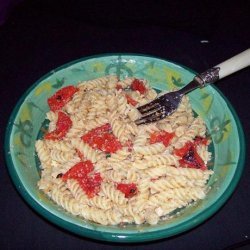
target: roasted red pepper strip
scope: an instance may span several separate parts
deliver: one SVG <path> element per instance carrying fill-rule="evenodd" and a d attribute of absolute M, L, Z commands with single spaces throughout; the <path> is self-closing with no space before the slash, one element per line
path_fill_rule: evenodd
<path fill-rule="evenodd" d="M 140 93 L 141 94 L 145 94 L 147 90 L 147 89 L 143 81 L 138 79 L 134 79 L 132 83 L 131 84 L 131 89 L 135 91 L 139 91 Z"/>
<path fill-rule="evenodd" d="M 176 149 L 175 148 L 174 153 L 176 156 L 183 157 L 188 151 L 192 146 L 194 144 L 191 142 L 187 142 L 182 148 Z"/>
<path fill-rule="evenodd" d="M 127 184 L 123 183 L 119 183 L 118 185 L 117 183 L 117 190 L 122 191 L 120 192 L 124 193 L 126 198 L 130 198 L 137 194 L 138 190 L 137 186 L 135 186 L 137 185 L 133 183 Z"/>
<path fill-rule="evenodd" d="M 101 135 L 104 133 L 111 131 L 111 126 L 108 122 L 107 124 L 105 124 L 99 127 L 93 129 L 89 131 L 89 132 L 82 136 L 82 139 L 86 142 L 90 142 L 91 144 L 91 141 L 94 136 Z"/>
<path fill-rule="evenodd" d="M 92 148 L 97 149 L 98 149 L 107 153 L 114 153 L 118 150 L 122 148 L 122 146 L 118 139 L 116 138 L 112 132 L 110 124 L 106 124 L 102 126 L 94 129 L 93 129 L 86 134 L 82 136 L 82 140 L 90 145 Z"/>
<path fill-rule="evenodd" d="M 72 127 L 72 122 L 69 116 L 67 115 L 63 112 L 59 111 L 58 114 L 58 118 L 56 124 L 56 129 L 53 131 L 46 134 L 45 134 L 44 138 L 48 140 L 58 140 L 63 138 L 71 127 Z"/>
<path fill-rule="evenodd" d="M 206 166 L 201 158 L 198 154 L 196 149 L 193 145 L 189 150 L 182 158 L 179 162 L 180 162 L 180 164 L 191 168 L 195 168 L 203 170 L 207 169 Z"/>
<path fill-rule="evenodd" d="M 49 98 L 48 99 L 48 104 L 50 108 L 50 110 L 55 111 L 53 112 L 63 109 L 61 108 L 65 106 L 64 105 L 70 101 L 73 96 L 79 89 L 73 86 L 67 86 L 65 87 L 64 87 L 59 90 L 53 95 Z"/>
<path fill-rule="evenodd" d="M 163 131 L 159 131 L 153 132 L 150 136 L 150 143 L 153 144 L 158 142 L 162 142 L 164 145 L 165 146 L 167 147 L 172 139 L 175 135 L 175 133 L 169 133 L 165 131 L 161 130 Z"/>
<path fill-rule="evenodd" d="M 80 162 L 75 165 L 62 176 L 62 180 L 67 181 L 65 180 L 72 179 L 76 179 L 79 184 L 88 197 L 91 198 L 95 196 L 100 190 L 100 187 L 102 180 L 100 173 L 93 173 L 94 166 L 93 165 L 91 161 L 87 160 L 88 161 Z"/>
<path fill-rule="evenodd" d="M 75 179 L 82 178 L 86 177 L 89 173 L 93 171 L 94 167 L 90 160 L 86 160 L 88 161 L 80 162 L 75 165 L 65 173 L 62 177 L 62 179 L 66 181 L 68 179 Z"/>
<path fill-rule="evenodd" d="M 100 173 L 96 173 L 92 175 L 94 176 L 89 176 L 86 178 L 78 179 L 78 182 L 81 187 L 85 192 L 86 194 L 89 198 L 93 198 L 95 195 L 99 193 L 102 180 Z"/>
<path fill-rule="evenodd" d="M 139 103 L 137 101 L 132 98 L 132 97 L 127 94 L 125 96 L 127 100 L 127 102 L 133 106 L 135 106 Z"/>
<path fill-rule="evenodd" d="M 191 168 L 195 168 L 203 170 L 206 170 L 207 168 L 204 162 L 197 152 L 197 150 L 196 148 L 198 144 L 190 142 L 187 142 L 182 148 L 174 150 L 174 154 L 182 158 L 179 161 L 181 165 L 182 166 Z"/>

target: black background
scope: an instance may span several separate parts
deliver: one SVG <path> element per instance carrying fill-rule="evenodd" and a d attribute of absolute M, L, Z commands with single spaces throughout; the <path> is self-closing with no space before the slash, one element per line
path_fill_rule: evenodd
<path fill-rule="evenodd" d="M 196 71 L 200 72 L 250 47 L 250 10 L 249 1 L 199 1 L 99 1 L 22 1 L 10 8 L 7 18 L 0 28 L 0 84 L 1 88 L 0 109 L 0 134 L 2 144 L 4 139 L 4 133 L 10 113 L 25 90 L 44 74 L 65 63 L 83 57 L 97 54 L 117 52 L 143 53 L 168 59 L 187 66 Z M 245 168 L 237 189 L 227 203 L 213 216 L 204 223 L 193 229 L 180 235 L 154 242 L 137 244 L 121 244 L 100 242 L 74 235 L 53 225 L 36 214 L 23 200 L 14 188 L 8 175 L 3 152 L 1 152 L 0 179 L 0 212 L 0 249 L 7 249 L 157 249 L 250 249 L 249 241 L 250 235 L 249 197 L 250 187 L 249 148 L 247 147 Z M 245 134 L 247 143 L 249 142 L 250 120 L 249 110 L 250 100 L 250 73 L 249 68 L 220 81 L 217 85 L 233 105 L 241 121 Z"/>

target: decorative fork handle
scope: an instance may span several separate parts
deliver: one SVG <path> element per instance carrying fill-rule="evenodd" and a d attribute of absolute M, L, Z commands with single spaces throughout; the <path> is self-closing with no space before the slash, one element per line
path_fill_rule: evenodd
<path fill-rule="evenodd" d="M 217 80 L 221 79 L 246 67 L 250 66 L 250 49 L 247 49 L 241 53 L 221 63 L 210 69 L 209 69 L 202 73 L 197 75 L 194 79 L 203 87 L 207 84 L 216 82 Z"/>

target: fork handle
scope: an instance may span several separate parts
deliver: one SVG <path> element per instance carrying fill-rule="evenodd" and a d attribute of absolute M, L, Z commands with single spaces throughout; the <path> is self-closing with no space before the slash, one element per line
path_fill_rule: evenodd
<path fill-rule="evenodd" d="M 221 79 L 246 67 L 250 66 L 250 49 L 248 49 L 238 54 L 231 58 L 211 68 L 200 74 L 195 77 L 201 86 L 205 86 L 206 84 L 213 83 L 220 79 Z"/>
<path fill-rule="evenodd" d="M 214 67 L 218 67 L 220 68 L 219 73 L 219 79 L 221 79 L 244 68 L 250 66 L 250 48 L 221 63 Z"/>

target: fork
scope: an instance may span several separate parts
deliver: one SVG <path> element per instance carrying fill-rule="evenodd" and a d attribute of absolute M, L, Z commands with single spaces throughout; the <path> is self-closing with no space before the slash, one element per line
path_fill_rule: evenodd
<path fill-rule="evenodd" d="M 199 87 L 202 88 L 209 84 L 216 82 L 221 79 L 229 75 L 246 67 L 250 66 L 250 48 L 241 53 L 209 69 L 202 73 L 195 76 L 192 81 L 182 88 L 182 89 L 164 94 L 160 96 L 154 100 L 142 106 L 138 107 L 138 111 L 142 114 L 141 118 L 136 120 L 135 122 L 137 125 L 146 124 L 158 121 L 170 115 L 176 111 L 181 101 L 183 96 L 189 92 Z"/>

